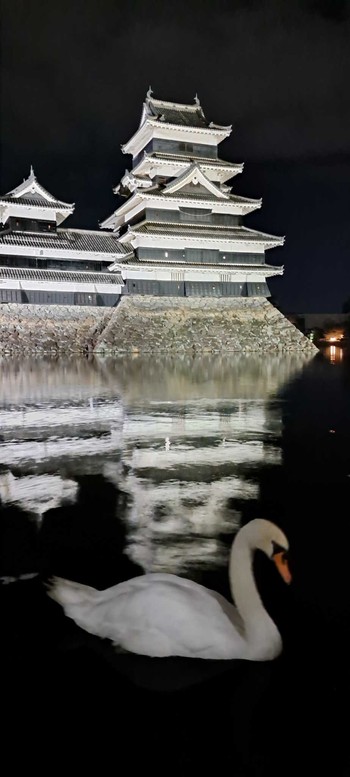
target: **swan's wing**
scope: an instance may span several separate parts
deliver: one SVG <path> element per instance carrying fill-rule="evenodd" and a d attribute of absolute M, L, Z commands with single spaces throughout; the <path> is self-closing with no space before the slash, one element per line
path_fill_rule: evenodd
<path fill-rule="evenodd" d="M 117 644 L 132 652 L 154 656 L 178 655 L 182 656 L 221 659 L 240 657 L 244 649 L 244 641 L 242 637 L 242 624 L 234 607 L 218 594 L 188 580 L 173 575 L 159 574 L 153 574 L 135 578 L 122 584 L 104 592 L 100 592 L 99 600 L 90 611 L 84 613 L 85 626 L 80 619 L 79 625 L 94 633 L 111 639 Z"/>
<path fill-rule="evenodd" d="M 196 591 L 206 597 L 210 596 L 217 601 L 222 610 L 239 634 L 244 637 L 244 622 L 236 607 L 223 596 L 219 593 L 211 589 L 209 589 L 189 579 L 166 573 L 151 573 L 131 579 L 108 590 L 112 593 L 109 595 L 113 598 L 117 589 L 121 593 L 147 589 L 151 585 L 162 583 L 171 584 L 186 591 L 190 591 L 192 594 Z M 107 591 L 101 593 L 106 594 Z"/>

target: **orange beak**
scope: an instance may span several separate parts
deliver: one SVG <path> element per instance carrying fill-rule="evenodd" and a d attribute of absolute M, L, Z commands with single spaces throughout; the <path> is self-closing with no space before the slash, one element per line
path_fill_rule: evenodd
<path fill-rule="evenodd" d="M 275 553 L 272 557 L 277 569 L 285 582 L 288 584 L 291 582 L 292 578 L 290 570 L 288 565 L 288 561 L 284 551 Z"/>

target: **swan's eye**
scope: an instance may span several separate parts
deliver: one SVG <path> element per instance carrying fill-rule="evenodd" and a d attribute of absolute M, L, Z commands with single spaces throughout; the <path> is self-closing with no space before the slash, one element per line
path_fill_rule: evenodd
<path fill-rule="evenodd" d="M 287 552 L 285 547 L 284 547 L 273 541 L 272 542 L 272 557 L 273 557 L 277 554 L 279 554 L 285 557 Z"/>

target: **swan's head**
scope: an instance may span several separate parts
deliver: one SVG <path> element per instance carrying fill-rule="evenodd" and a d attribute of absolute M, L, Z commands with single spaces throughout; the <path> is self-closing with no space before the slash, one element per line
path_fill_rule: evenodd
<path fill-rule="evenodd" d="M 285 535 L 279 527 L 269 521 L 261 519 L 255 519 L 245 526 L 243 531 L 246 531 L 249 538 L 249 543 L 252 549 L 260 549 L 274 562 L 277 569 L 285 582 L 290 584 L 291 580 L 291 574 L 289 568 L 287 555 L 289 548 L 289 544 Z"/>

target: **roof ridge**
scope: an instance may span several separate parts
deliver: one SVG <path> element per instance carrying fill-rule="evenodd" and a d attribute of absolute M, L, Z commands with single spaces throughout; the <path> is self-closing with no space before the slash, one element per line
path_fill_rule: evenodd
<path fill-rule="evenodd" d="M 144 226 L 145 225 L 162 226 L 166 227 L 171 226 L 192 227 L 201 230 L 204 228 L 211 229 L 213 228 L 230 230 L 244 228 L 244 225 L 232 225 L 202 224 L 197 223 L 193 224 L 186 222 L 160 222 L 152 221 L 145 219 L 137 224 L 133 225 L 129 225 L 131 229 L 134 227 Z M 253 232 L 256 230 L 252 230 Z"/>
<path fill-rule="evenodd" d="M 224 230 L 231 230 L 233 229 L 246 231 L 254 233 L 260 230 L 247 229 L 244 225 L 240 224 L 232 225 L 202 224 L 196 223 L 192 225 L 190 223 L 176 222 L 161 222 L 151 221 L 145 218 L 143 221 L 133 225 L 128 225 L 131 231 L 134 228 L 138 228 L 145 225 L 148 226 L 159 226 L 164 227 L 171 226 L 175 227 L 179 226 L 184 227 L 192 227 L 198 230 L 209 229 L 216 228 Z"/>
<path fill-rule="evenodd" d="M 202 110 L 201 105 L 195 102 L 190 104 L 182 103 L 177 103 L 158 99 L 151 96 L 152 97 L 147 98 L 149 102 L 153 103 L 157 105 L 162 106 L 180 111 L 185 108 L 194 112 L 197 112 L 199 108 Z"/>
<path fill-rule="evenodd" d="M 189 261 L 182 259 L 178 259 L 173 261 L 158 259 L 139 259 L 135 254 L 133 258 L 128 262 L 121 260 L 115 260 L 114 264 L 139 264 L 154 267 L 158 266 L 161 267 L 165 266 L 178 267 L 182 269 L 187 269 L 209 267 L 216 270 L 221 271 L 221 269 L 230 270 L 234 273 L 238 271 L 261 272 L 262 275 L 267 270 L 277 270 L 277 274 L 283 274 L 284 265 L 274 265 L 263 262 L 259 264 L 255 263 L 221 263 L 208 262 L 204 264 L 193 260 Z"/>
<path fill-rule="evenodd" d="M 232 131 L 232 125 L 220 125 L 210 122 L 206 126 L 188 125 L 181 125 L 181 129 L 188 132 L 192 132 L 203 133 L 219 131 Z M 157 121 L 157 117 L 147 116 L 146 121 L 155 126 L 159 126 L 159 122 Z M 179 126 L 180 125 L 172 122 L 165 121 L 160 123 L 163 125 L 167 125 L 168 127 L 178 129 Z"/>
<path fill-rule="evenodd" d="M 199 238 L 203 233 L 203 238 L 205 238 L 207 232 L 215 231 L 218 225 L 196 225 L 185 223 L 150 222 L 144 221 L 134 225 L 128 225 L 128 232 L 138 233 L 145 227 L 147 232 L 152 233 L 152 227 L 164 226 L 163 232 L 173 232 L 176 237 L 178 233 L 176 228 L 180 227 L 183 234 L 186 234 L 186 231 L 194 229 L 195 232 L 199 232 Z M 231 227 L 227 226 L 220 227 L 223 232 L 222 236 L 224 239 L 225 235 L 224 232 L 231 232 L 251 235 L 253 239 L 258 236 L 269 240 L 278 241 L 284 243 L 285 237 L 283 236 L 278 236 L 247 228 L 243 225 L 232 225 Z M 124 233 L 123 237 L 128 233 Z"/>
<path fill-rule="evenodd" d="M 208 195 L 194 194 L 187 192 L 177 191 L 164 193 L 164 190 L 146 190 L 141 192 L 138 190 L 133 194 L 136 194 L 143 199 L 150 198 L 155 198 L 160 201 L 165 199 L 171 200 L 171 198 L 179 199 L 193 203 L 198 202 L 205 202 L 225 205 L 229 203 L 234 204 L 233 199 L 235 197 L 240 197 L 240 195 L 229 195 L 228 197 L 220 198 L 213 196 L 208 190 Z M 258 200 L 254 199 L 248 199 L 248 202 L 254 202 L 252 203 L 262 202 L 262 197 Z M 115 210 L 112 215 L 116 214 Z"/>
<path fill-rule="evenodd" d="M 171 158 L 182 159 L 191 163 L 195 163 L 195 160 L 199 160 L 199 162 L 203 162 L 203 161 L 216 164 L 217 163 L 223 163 L 223 166 L 234 167 L 243 167 L 245 163 L 236 163 L 227 161 L 222 159 L 218 157 L 191 157 L 190 155 L 182 154 L 176 154 L 155 151 L 150 153 L 144 151 L 144 155 L 146 158 L 153 159 L 159 157 L 165 158 L 166 159 Z"/>
<path fill-rule="evenodd" d="M 285 235 L 283 236 L 276 236 L 272 235 L 269 233 L 262 232 L 261 230 L 257 230 L 244 226 L 246 225 L 241 225 L 243 230 L 250 233 L 254 234 L 258 233 L 263 235 L 267 237 L 271 237 L 276 238 L 280 240 L 285 240 Z"/>
<path fill-rule="evenodd" d="M 105 232 L 100 230 L 92 230 L 81 228 L 77 228 L 71 227 L 73 228 L 57 228 L 57 232 L 70 232 L 70 233 L 74 232 L 86 234 L 95 234 L 99 236 L 105 236 L 111 238 L 116 239 L 114 233 Z"/>
<path fill-rule="evenodd" d="M 27 195 L 34 194 L 41 196 L 45 199 L 48 198 L 48 202 L 52 205 L 56 205 L 63 206 L 70 209 L 74 207 L 75 203 L 69 203 L 59 200 L 46 189 L 37 179 L 32 166 L 31 165 L 29 177 L 25 179 L 24 178 L 22 183 L 8 192 L 5 193 L 0 199 L 7 198 L 14 202 L 27 194 Z M 31 185 L 33 187 L 33 191 L 27 191 Z"/>

